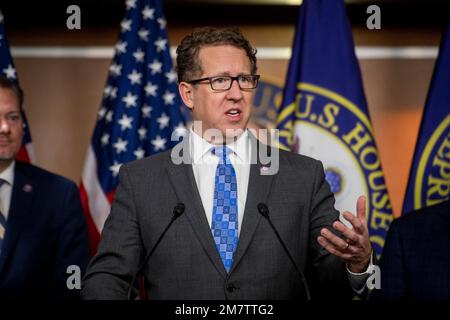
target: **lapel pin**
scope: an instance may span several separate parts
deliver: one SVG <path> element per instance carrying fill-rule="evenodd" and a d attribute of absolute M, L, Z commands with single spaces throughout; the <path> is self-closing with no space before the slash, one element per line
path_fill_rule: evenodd
<path fill-rule="evenodd" d="M 31 192 L 33 188 L 30 184 L 25 184 L 23 187 L 23 191 L 26 192 Z"/>

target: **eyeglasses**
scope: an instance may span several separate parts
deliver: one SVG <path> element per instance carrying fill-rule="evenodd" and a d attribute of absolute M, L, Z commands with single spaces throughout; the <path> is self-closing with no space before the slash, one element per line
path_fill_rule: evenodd
<path fill-rule="evenodd" d="M 227 76 L 223 76 L 207 77 L 199 79 L 189 81 L 187 82 L 191 84 L 195 84 L 208 80 L 210 84 L 212 90 L 219 91 L 226 91 L 230 89 L 232 85 L 234 80 L 236 80 L 241 90 L 254 89 L 257 87 L 260 75 L 240 75 L 235 77 Z"/>

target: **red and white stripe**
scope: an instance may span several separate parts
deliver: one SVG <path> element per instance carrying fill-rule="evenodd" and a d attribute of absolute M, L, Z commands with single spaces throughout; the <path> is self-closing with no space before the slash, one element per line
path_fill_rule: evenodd
<path fill-rule="evenodd" d="M 80 193 L 83 206 L 88 227 L 89 236 L 91 244 L 91 252 L 94 254 L 97 250 L 98 243 L 100 239 L 100 235 L 111 208 L 111 202 L 114 195 L 106 195 L 101 188 L 97 174 L 97 161 L 92 146 L 89 146 L 84 165 L 80 186 Z"/>
<path fill-rule="evenodd" d="M 28 143 L 24 145 L 22 145 L 17 155 L 16 154 L 16 159 L 22 161 L 33 164 L 36 163 L 35 158 L 33 146 L 31 142 Z"/>

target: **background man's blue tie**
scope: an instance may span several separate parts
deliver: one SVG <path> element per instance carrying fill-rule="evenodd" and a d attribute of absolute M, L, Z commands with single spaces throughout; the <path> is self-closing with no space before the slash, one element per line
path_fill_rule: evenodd
<path fill-rule="evenodd" d="M 216 168 L 213 210 L 212 223 L 211 228 L 216 245 L 226 270 L 229 272 L 233 262 L 233 255 L 238 243 L 238 217 L 237 194 L 237 187 L 236 174 L 234 168 L 231 163 L 229 157 L 230 150 L 224 146 L 212 148 L 212 153 L 219 157 L 219 162 Z"/>

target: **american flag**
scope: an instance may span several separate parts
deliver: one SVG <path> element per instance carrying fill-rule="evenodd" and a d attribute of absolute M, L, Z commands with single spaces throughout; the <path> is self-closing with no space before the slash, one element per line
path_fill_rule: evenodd
<path fill-rule="evenodd" d="M 17 83 L 18 83 L 18 79 L 17 72 L 15 68 L 9 48 L 9 44 L 6 35 L 4 21 L 4 16 L 0 10 L 0 74 L 5 76 L 9 79 Z M 29 129 L 28 123 L 26 117 L 24 113 L 22 113 L 23 121 L 23 126 L 24 134 L 23 139 L 22 146 L 17 155 L 15 159 L 21 160 L 27 162 L 34 162 L 34 154 L 32 145 L 31 136 Z"/>
<path fill-rule="evenodd" d="M 115 48 L 115 54 L 109 69 L 109 74 L 91 143 L 87 152 L 80 187 L 81 196 L 86 215 L 91 243 L 92 254 L 96 252 L 100 234 L 110 210 L 115 191 L 118 184 L 118 175 L 121 164 L 170 149 L 178 142 L 171 139 L 173 131 L 176 138 L 185 135 L 184 120 L 180 111 L 181 103 L 177 87 L 177 76 L 172 67 L 169 45 L 166 32 L 166 21 L 163 15 L 161 0 L 126 0 L 126 14 L 121 23 L 121 32 Z"/>

